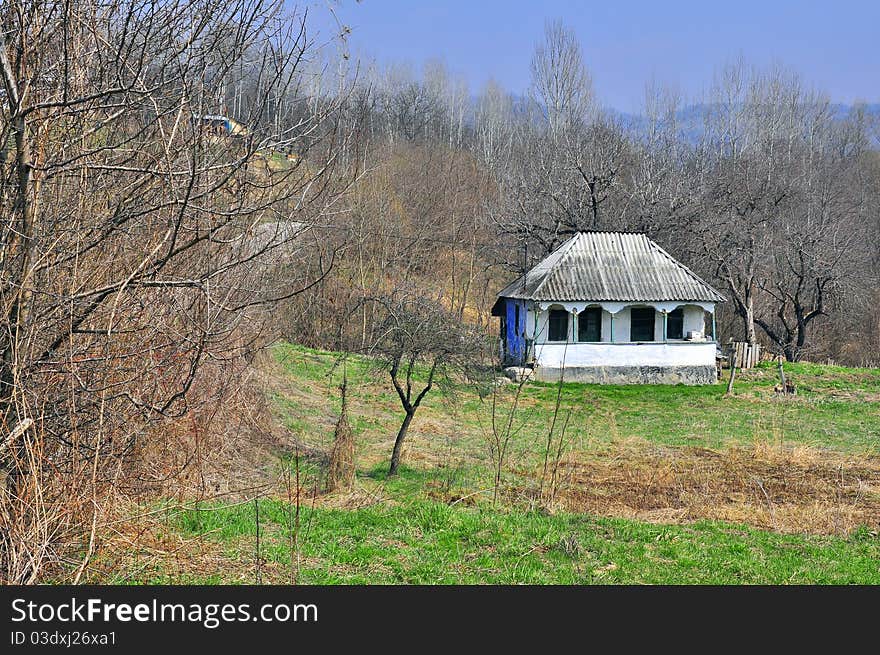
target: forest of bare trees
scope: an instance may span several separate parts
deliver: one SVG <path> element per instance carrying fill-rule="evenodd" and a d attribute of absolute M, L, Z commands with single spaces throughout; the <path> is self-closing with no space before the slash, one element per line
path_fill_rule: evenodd
<path fill-rule="evenodd" d="M 4 4 L 0 18 L 0 146 L 2 150 L 0 262 L 0 455 L 4 479 L 0 515 L 0 578 L 17 582 L 40 581 L 49 562 L 74 581 L 89 562 L 97 527 L 117 494 L 134 493 L 183 473 L 197 456 L 200 433 L 212 429 L 195 421 L 185 443 L 167 441 L 184 417 L 209 416 L 245 383 L 236 375 L 250 366 L 254 353 L 278 336 L 312 346 L 385 355 L 393 378 L 425 352 L 442 368 L 453 357 L 421 333 L 394 340 L 402 324 L 432 327 L 436 321 L 410 314 L 421 306 L 491 337 L 490 307 L 497 289 L 579 230 L 640 230 L 716 285 L 728 298 L 719 324 L 721 337 L 760 342 L 790 360 L 827 360 L 858 365 L 880 365 L 880 133 L 876 118 L 858 106 L 842 115 L 822 92 L 786 69 L 756 70 L 739 61 L 720 68 L 705 98 L 686 100 L 655 84 L 647 87 L 642 115 L 630 117 L 606 109 L 596 96 L 578 38 L 560 22 L 550 23 L 533 54 L 531 92 L 520 97 L 491 82 L 475 93 L 437 61 L 416 73 L 406 63 L 379 68 L 336 57 L 311 33 L 307 16 L 275 0 L 136 2 L 15 0 Z M 394 380 L 407 416 L 419 405 L 405 375 Z M 234 135 L 205 129 L 207 117 L 220 115 L 242 126 Z"/>
<path fill-rule="evenodd" d="M 722 337 L 761 343 L 789 360 L 830 360 L 853 364 L 876 364 L 880 337 L 877 309 L 880 263 L 878 118 L 858 105 L 843 113 L 821 92 L 784 67 L 760 71 L 739 60 L 719 68 L 705 96 L 688 102 L 657 84 L 646 85 L 644 109 L 637 118 L 606 110 L 593 91 L 590 73 L 576 35 L 558 21 L 549 24 L 533 55 L 531 93 L 518 97 L 490 82 L 474 96 L 440 64 L 432 61 L 420 75 L 403 66 L 363 70 L 356 84 L 357 115 L 364 120 L 365 174 L 330 230 L 347 251 L 330 284 L 315 290 L 324 306 L 339 304 L 333 312 L 298 312 L 297 330 L 315 343 L 361 349 L 382 320 L 365 308 L 345 326 L 346 342 L 331 345 L 327 321 L 346 304 L 416 280 L 426 295 L 441 296 L 460 315 L 485 326 L 491 297 L 500 283 L 533 264 L 577 230 L 643 231 L 718 287 L 730 301 L 722 309 Z"/>
<path fill-rule="evenodd" d="M 6 581 L 29 582 L 37 579 L 43 564 L 77 553 L 70 569 L 80 572 L 88 561 L 95 529 L 109 495 L 157 483 L 166 473 L 152 460 L 162 448 L 156 441 L 170 426 L 200 405 L 224 397 L 236 372 L 266 340 L 266 309 L 307 289 L 328 272 L 335 253 L 305 231 L 340 198 L 350 171 L 338 170 L 338 153 L 351 135 L 340 130 L 339 107 L 346 95 L 314 96 L 308 60 L 313 47 L 301 16 L 287 14 L 282 3 L 259 0 L 162 2 L 5 2 L 0 19 L 3 170 L 0 199 L 3 214 L 0 296 L 0 405 L 4 491 L 0 515 L 0 560 Z M 235 135 L 216 134 L 205 117 L 229 112 L 246 128 Z M 280 167 L 269 153 L 279 149 L 296 151 L 297 159 Z"/>

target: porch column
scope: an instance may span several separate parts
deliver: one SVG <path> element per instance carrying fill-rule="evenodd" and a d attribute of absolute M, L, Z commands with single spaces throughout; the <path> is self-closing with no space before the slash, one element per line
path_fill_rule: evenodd
<path fill-rule="evenodd" d="M 609 312 L 610 318 L 610 342 L 613 343 L 614 341 L 614 313 Z"/>
<path fill-rule="evenodd" d="M 663 327 L 662 331 L 663 341 L 666 342 L 667 340 L 667 324 L 668 312 L 665 310 L 662 311 L 663 319 Z"/>

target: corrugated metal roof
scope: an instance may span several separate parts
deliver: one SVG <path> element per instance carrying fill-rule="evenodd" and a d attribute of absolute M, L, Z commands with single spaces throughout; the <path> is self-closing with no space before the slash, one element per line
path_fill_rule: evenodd
<path fill-rule="evenodd" d="M 724 302 L 722 295 L 643 234 L 612 232 L 580 232 L 569 239 L 521 278 L 510 284 L 497 295 L 502 297 L 549 301 L 671 301 Z"/>

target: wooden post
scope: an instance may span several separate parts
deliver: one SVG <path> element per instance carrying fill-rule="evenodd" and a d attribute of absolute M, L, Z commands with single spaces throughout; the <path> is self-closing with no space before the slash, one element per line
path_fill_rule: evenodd
<path fill-rule="evenodd" d="M 732 352 L 732 359 L 730 367 L 730 375 L 726 391 L 726 395 L 730 395 L 732 394 L 736 370 L 736 368 L 738 361 L 738 347 L 735 347 Z"/>

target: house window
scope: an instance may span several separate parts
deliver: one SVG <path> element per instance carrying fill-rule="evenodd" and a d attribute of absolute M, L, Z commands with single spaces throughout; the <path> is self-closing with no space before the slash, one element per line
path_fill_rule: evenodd
<path fill-rule="evenodd" d="M 683 339 L 684 335 L 683 331 L 684 323 L 683 308 L 679 307 L 671 312 L 667 315 L 667 339 Z"/>
<path fill-rule="evenodd" d="M 599 308 L 587 308 L 578 315 L 578 342 L 601 342 L 601 314 L 602 310 Z"/>
<path fill-rule="evenodd" d="M 549 311 L 548 341 L 568 341 L 568 312 L 564 310 L 553 309 Z"/>
<path fill-rule="evenodd" d="M 516 335 L 519 336 L 520 332 L 520 307 L 518 303 L 515 307 L 515 321 L 514 330 Z"/>
<path fill-rule="evenodd" d="M 652 308 L 631 308 L 630 341 L 654 341 L 655 327 L 655 310 Z"/>

